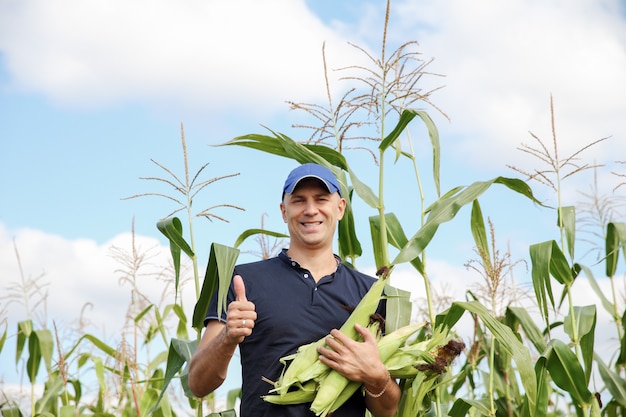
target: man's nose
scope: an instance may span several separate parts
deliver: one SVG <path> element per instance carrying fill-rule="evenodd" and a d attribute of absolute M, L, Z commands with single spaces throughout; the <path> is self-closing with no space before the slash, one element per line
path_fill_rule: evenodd
<path fill-rule="evenodd" d="M 318 209 L 317 206 L 317 205 L 314 200 L 310 200 L 312 201 L 307 201 L 305 208 L 305 213 L 307 214 L 316 213 Z"/>

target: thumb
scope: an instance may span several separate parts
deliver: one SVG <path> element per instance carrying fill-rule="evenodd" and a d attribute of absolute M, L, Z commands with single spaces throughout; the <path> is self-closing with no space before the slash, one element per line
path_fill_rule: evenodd
<path fill-rule="evenodd" d="M 234 289 L 236 294 L 236 300 L 239 301 L 247 301 L 245 290 L 245 286 L 242 277 L 239 275 L 235 275 L 233 278 Z"/>

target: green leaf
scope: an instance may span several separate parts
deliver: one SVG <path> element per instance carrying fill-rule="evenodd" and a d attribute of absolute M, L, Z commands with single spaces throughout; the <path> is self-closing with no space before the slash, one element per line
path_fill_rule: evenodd
<path fill-rule="evenodd" d="M 410 298 L 410 292 L 386 284 L 384 291 L 386 299 L 385 333 L 387 334 L 393 332 L 393 331 L 409 324 L 411 319 L 412 305 Z"/>
<path fill-rule="evenodd" d="M 156 389 L 150 388 L 146 388 L 143 392 L 139 400 L 139 407 L 140 411 L 139 415 L 145 415 L 152 414 L 151 409 L 154 410 L 154 408 L 158 399 L 159 394 Z"/>
<path fill-rule="evenodd" d="M 384 262 L 383 255 L 384 251 L 381 244 L 380 229 L 380 216 L 369 216 L 370 231 L 370 235 L 372 240 L 373 250 L 374 259 L 377 270 L 381 268 Z"/>
<path fill-rule="evenodd" d="M 409 262 L 419 256 L 432 239 L 436 231 L 440 225 L 453 219 L 462 207 L 474 201 L 488 189 L 492 184 L 497 183 L 504 185 L 510 189 L 523 195 L 538 203 L 527 184 L 520 180 L 502 177 L 498 177 L 491 180 L 475 182 L 469 186 L 461 188 L 458 187 L 445 194 L 429 207 L 429 214 L 426 222 L 401 250 L 392 263 L 395 265 L 405 262 Z"/>
<path fill-rule="evenodd" d="M 5 328 L 3 333 L 1 337 L 0 338 L 0 352 L 2 352 L 3 348 L 7 338 L 8 324 Z"/>
<path fill-rule="evenodd" d="M 538 244 L 534 244 L 529 247 L 529 251 L 532 265 L 531 272 L 532 281 L 538 306 L 543 318 L 546 323 L 549 321 L 549 306 L 554 307 L 554 299 L 551 285 L 550 274 L 550 252 L 552 248 L 552 240 Z M 550 303 L 548 305 L 548 299 Z"/>
<path fill-rule="evenodd" d="M 56 405 L 58 401 L 58 397 L 63 389 L 63 380 L 58 377 L 54 377 L 46 382 L 43 394 L 36 402 L 35 407 L 35 415 L 48 415 L 52 417 L 56 416 Z M 51 410 L 55 412 L 53 414 L 45 412 Z"/>
<path fill-rule="evenodd" d="M 482 397 L 484 398 L 476 399 L 467 398 L 463 400 L 472 407 L 481 415 L 485 416 L 489 416 L 493 415 L 490 409 L 490 403 L 488 398 Z"/>
<path fill-rule="evenodd" d="M 448 414 L 451 417 L 465 417 L 468 413 L 472 405 L 462 398 L 457 398 L 454 403 Z"/>
<path fill-rule="evenodd" d="M 613 398 L 620 406 L 626 408 L 626 380 L 620 375 L 608 367 L 598 355 L 596 355 L 595 360 L 597 364 L 600 375 L 606 387 Z"/>
<path fill-rule="evenodd" d="M 350 177 L 351 183 L 357 195 L 367 204 L 371 207 L 375 209 L 379 209 L 380 202 L 378 198 L 371 188 L 361 181 L 352 170 L 348 168 L 348 173 Z"/>
<path fill-rule="evenodd" d="M 547 348 L 547 344 L 544 339 L 542 333 L 528 313 L 528 310 L 524 308 L 511 306 L 507 308 L 507 313 L 511 313 L 520 324 L 530 342 L 533 344 L 539 353 L 544 352 Z"/>
<path fill-rule="evenodd" d="M 561 214 L 558 218 L 558 226 L 563 228 L 565 232 L 566 239 L 568 251 L 570 259 L 574 259 L 574 254 L 576 222 L 575 206 L 566 206 L 561 208 L 557 211 Z"/>
<path fill-rule="evenodd" d="M 546 417 L 548 414 L 548 410 L 551 404 L 550 398 L 550 394 L 552 390 L 550 386 L 550 380 L 547 373 L 547 361 L 545 357 L 539 357 L 535 365 L 535 371 L 537 378 L 537 397 L 536 406 L 534 414 L 534 417 Z"/>
<path fill-rule="evenodd" d="M 182 250 L 186 254 L 191 258 L 195 257 L 195 255 L 190 247 L 182 235 L 182 223 L 176 216 L 171 218 L 163 219 L 157 223 L 158 230 L 169 239 L 171 245 L 175 247 L 179 253 L 178 249 Z"/>
<path fill-rule="evenodd" d="M 212 243 L 210 251 L 209 259 L 200 295 L 194 309 L 192 323 L 192 327 L 200 331 L 204 326 L 204 321 L 211 300 L 216 290 L 219 290 L 218 295 L 219 304 L 218 309 L 218 315 L 222 312 L 225 307 L 227 294 L 236 262 L 240 252 L 238 249 L 233 248 L 215 243 Z"/>
<path fill-rule="evenodd" d="M 469 302 L 454 302 L 448 310 L 443 314 L 438 315 L 436 321 L 436 328 L 442 326 L 451 329 L 461 317 L 465 310 L 475 314 L 480 318 L 500 344 L 505 353 L 510 354 L 517 366 L 521 382 L 524 387 L 532 417 L 536 406 L 537 396 L 537 382 L 535 372 L 532 365 L 532 359 L 528 350 L 516 336 L 511 329 L 496 319 L 483 305 L 476 301 Z"/>
<path fill-rule="evenodd" d="M 596 305 L 583 306 L 585 307 L 573 306 L 574 321 L 570 315 L 566 316 L 564 320 L 564 329 L 574 342 L 574 335 L 572 331 L 575 322 L 576 328 L 577 341 L 580 346 L 583 357 L 583 361 L 585 366 L 585 374 L 587 385 L 591 375 L 594 349 L 596 318 Z"/>
<path fill-rule="evenodd" d="M 350 193 L 349 198 L 346 198 L 347 203 L 343 218 L 339 221 L 338 228 L 338 243 L 339 253 L 342 259 L 352 258 L 356 258 L 362 255 L 362 249 L 356 233 L 355 221 L 351 203 L 350 203 L 352 195 Z"/>
<path fill-rule="evenodd" d="M 616 363 L 618 365 L 626 367 L 626 309 L 624 309 L 624 313 L 621 320 L 622 326 L 622 339 L 620 342 L 620 348 Z"/>
<path fill-rule="evenodd" d="M 626 251 L 626 223 L 621 223 L 609 222 L 607 225 L 607 230 L 605 244 L 606 259 L 605 257 L 606 273 L 606 277 L 612 277 L 615 275 L 619 257 L 619 253 L 620 247 Z"/>
<path fill-rule="evenodd" d="M 34 385 L 37 376 L 42 358 L 43 358 L 47 369 L 50 370 L 52 352 L 53 348 L 52 335 L 49 330 L 34 330 L 28 339 L 29 355 L 26 368 L 29 381 Z"/>
<path fill-rule="evenodd" d="M 60 410 L 59 417 L 74 417 L 77 415 L 76 411 L 76 407 L 72 405 L 65 405 L 60 407 Z"/>
<path fill-rule="evenodd" d="M 117 349 L 113 348 L 94 336 L 90 334 L 86 334 L 81 336 L 74 346 L 70 349 L 66 355 L 66 358 L 69 358 L 78 347 L 83 340 L 87 340 L 91 342 L 95 346 L 105 353 L 110 357 L 114 359 L 117 357 Z"/>
<path fill-rule="evenodd" d="M 478 200 L 474 200 L 472 204 L 471 219 L 471 229 L 475 244 L 478 249 L 480 257 L 488 270 L 492 269 L 490 250 L 484 221 L 481 209 Z"/>
<path fill-rule="evenodd" d="M 392 213 L 387 213 L 385 216 L 385 222 L 387 230 L 387 242 L 393 247 L 399 249 L 403 247 L 407 244 L 408 240 L 397 217 Z M 380 216 L 376 215 L 369 218 L 371 237 L 372 237 L 373 249 L 375 260 L 377 268 L 384 266 L 384 261 L 382 257 L 383 250 L 380 246 Z M 424 277 L 426 273 L 420 258 L 417 257 L 410 261 L 411 265 Z"/>
<path fill-rule="evenodd" d="M 246 239 L 252 236 L 260 234 L 278 238 L 289 238 L 289 236 L 285 234 L 271 231 L 263 229 L 248 229 L 239 235 L 233 246 L 234 248 L 238 248 Z"/>
<path fill-rule="evenodd" d="M 591 405 L 593 398 L 593 394 L 587 389 L 585 374 L 576 356 L 565 343 L 557 339 L 552 339 L 550 348 L 545 356 L 547 360 L 547 367 L 554 382 L 557 386 L 569 393 L 572 398 L 580 408 L 585 408 Z"/>
<path fill-rule="evenodd" d="M 179 285 L 180 279 L 180 260 L 181 250 L 185 252 L 192 260 L 195 256 L 191 248 L 182 235 L 182 223 L 177 217 L 173 217 L 162 220 L 157 223 L 157 227 L 159 231 L 168 238 L 170 246 L 170 251 L 174 267 L 175 277 L 175 287 L 176 297 L 178 294 Z"/>
<path fill-rule="evenodd" d="M 237 399 L 241 399 L 241 392 L 242 394 L 241 388 L 237 388 L 235 389 L 229 390 L 227 394 L 227 401 L 226 408 L 230 409 L 234 409 Z"/>
<path fill-rule="evenodd" d="M 193 354 L 197 348 L 198 341 L 189 341 L 172 338 L 169 345 L 166 369 L 163 382 L 163 386 L 160 390 L 160 392 L 152 407 L 151 414 L 160 404 L 171 381 L 181 369 L 185 363 L 190 361 Z"/>
<path fill-rule="evenodd" d="M 403 110 L 397 123 L 393 130 L 382 140 L 379 146 L 379 150 L 382 152 L 386 151 L 399 137 L 406 127 L 413 119 L 417 115 L 416 111 L 406 109 Z"/>
<path fill-rule="evenodd" d="M 30 336 L 33 330 L 33 325 L 32 320 L 27 320 L 18 322 L 17 327 L 17 338 L 16 355 L 15 360 L 16 358 L 16 365 L 19 361 L 24 347 L 26 342 Z"/>
<path fill-rule="evenodd" d="M 440 148 L 439 133 L 435 124 L 426 111 L 413 109 L 403 110 L 397 123 L 391 133 L 384 138 L 379 146 L 380 152 L 385 152 L 390 146 L 394 145 L 401 134 L 412 120 L 417 116 L 421 118 L 427 128 L 433 151 L 433 178 L 438 196 L 440 193 Z M 397 152 L 400 152 L 400 148 L 398 145 Z"/>
<path fill-rule="evenodd" d="M 599 298 L 604 309 L 612 316 L 614 315 L 615 311 L 613 304 L 604 294 L 604 293 L 593 276 L 593 272 L 587 267 L 583 265 L 577 264 L 578 267 L 584 272 L 586 277 L 596 296 Z M 620 318 L 617 316 L 616 320 Z"/>
<path fill-rule="evenodd" d="M 20 409 L 17 407 L 9 407 L 5 405 L 0 411 L 2 413 L 2 417 L 22 417 L 24 416 Z"/>

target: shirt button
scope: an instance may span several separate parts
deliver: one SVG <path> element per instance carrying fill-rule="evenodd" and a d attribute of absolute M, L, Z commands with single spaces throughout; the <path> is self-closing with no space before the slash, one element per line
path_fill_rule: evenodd
<path fill-rule="evenodd" d="M 296 266 L 296 263 L 294 262 L 292 262 L 292 266 Z"/>
<path fill-rule="evenodd" d="M 304 276 L 304 278 L 308 278 L 309 276 L 309 275 L 305 273 Z"/>

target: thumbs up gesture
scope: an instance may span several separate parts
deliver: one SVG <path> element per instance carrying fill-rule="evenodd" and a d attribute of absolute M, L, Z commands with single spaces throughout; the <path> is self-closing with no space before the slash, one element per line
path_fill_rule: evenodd
<path fill-rule="evenodd" d="M 226 324 L 228 337 L 237 343 L 241 343 L 245 337 L 251 335 L 257 316 L 254 303 L 247 300 L 246 295 L 246 291 L 244 281 L 240 275 L 233 276 L 233 284 L 236 296 L 236 299 L 230 303 L 228 307 L 227 320 Z"/>

